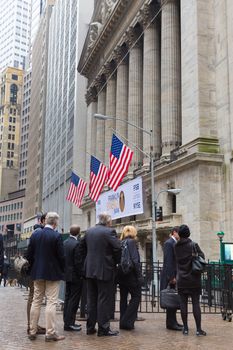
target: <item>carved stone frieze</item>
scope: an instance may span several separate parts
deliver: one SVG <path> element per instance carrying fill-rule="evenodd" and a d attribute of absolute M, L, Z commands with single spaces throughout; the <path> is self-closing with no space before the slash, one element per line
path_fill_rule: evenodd
<path fill-rule="evenodd" d="M 102 24 L 106 24 L 105 23 L 110 16 L 116 4 L 117 0 L 104 0 L 103 2 L 102 0 L 101 11 L 101 20 Z"/>
<path fill-rule="evenodd" d="M 96 22 L 92 22 L 90 25 L 89 36 L 89 41 L 88 48 L 89 52 L 90 50 L 94 45 L 94 44 L 98 37 L 102 29 L 102 23 Z"/>

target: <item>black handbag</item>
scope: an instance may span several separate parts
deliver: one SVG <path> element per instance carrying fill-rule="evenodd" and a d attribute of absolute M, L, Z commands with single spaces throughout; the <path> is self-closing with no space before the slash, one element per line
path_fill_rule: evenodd
<path fill-rule="evenodd" d="M 198 254 L 198 253 L 195 242 L 192 242 L 192 273 L 195 274 L 200 274 L 204 271 L 207 264 L 203 257 L 199 255 Z"/>
<path fill-rule="evenodd" d="M 180 309 L 180 297 L 176 289 L 175 288 L 171 288 L 168 284 L 168 287 L 165 289 L 160 291 L 160 304 L 161 308 L 166 309 L 170 309 L 168 308 L 175 309 Z"/>

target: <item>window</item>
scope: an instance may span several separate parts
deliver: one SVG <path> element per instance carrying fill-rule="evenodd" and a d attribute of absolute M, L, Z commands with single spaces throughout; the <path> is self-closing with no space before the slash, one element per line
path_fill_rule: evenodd
<path fill-rule="evenodd" d="M 14 74 L 12 74 L 12 80 L 18 80 L 18 76 Z"/>
<path fill-rule="evenodd" d="M 16 84 L 12 84 L 10 88 L 10 103 L 12 104 L 16 104 L 17 102 L 17 96 L 18 88 Z"/>

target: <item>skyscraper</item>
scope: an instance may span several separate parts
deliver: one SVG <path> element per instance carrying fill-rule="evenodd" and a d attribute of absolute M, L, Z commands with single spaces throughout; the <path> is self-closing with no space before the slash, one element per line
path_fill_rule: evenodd
<path fill-rule="evenodd" d="M 29 51 L 31 23 L 31 0 L 0 0 L 0 68 L 0 72 L 5 68 L 9 66 L 17 68 L 25 68 L 25 61 Z"/>
<path fill-rule="evenodd" d="M 65 200 L 69 185 L 71 170 L 74 169 L 78 172 L 78 168 L 82 166 L 78 159 L 78 152 L 85 158 L 85 152 L 77 149 L 77 120 L 85 119 L 86 108 L 84 95 L 86 83 L 86 79 L 77 73 L 76 67 L 78 60 L 88 27 L 89 22 L 93 11 L 93 1 L 79 1 L 75 0 L 65 1 L 57 0 L 54 6 L 50 22 L 49 35 L 48 67 L 47 78 L 46 116 L 45 123 L 44 156 L 43 187 L 43 210 L 54 210 L 58 212 L 60 216 L 60 224 L 65 231 L 68 230 L 72 221 L 78 222 L 79 209 Z"/>
<path fill-rule="evenodd" d="M 47 70 L 48 39 L 49 23 L 53 5 L 55 0 L 48 0 L 47 3 L 46 9 L 41 19 L 37 34 L 32 49 L 32 66 L 31 89 L 30 116 L 28 147 L 27 170 L 27 179 L 25 205 L 25 219 L 32 217 L 39 211 L 42 209 L 42 190 L 43 168 L 43 158 L 44 120 L 46 104 L 46 92 Z"/>
<path fill-rule="evenodd" d="M 14 192 L 17 188 L 18 163 L 19 159 L 19 145 L 20 125 L 20 121 L 22 97 L 23 75 L 23 71 L 20 69 L 8 67 L 2 72 L 0 78 L 0 147 L 0 198 L 2 199 L 6 197 L 9 192 Z"/>
<path fill-rule="evenodd" d="M 46 0 L 31 0 L 32 4 L 31 5 L 31 40 L 32 46 L 35 39 L 37 31 L 39 27 L 41 17 L 45 9 L 46 5 Z"/>

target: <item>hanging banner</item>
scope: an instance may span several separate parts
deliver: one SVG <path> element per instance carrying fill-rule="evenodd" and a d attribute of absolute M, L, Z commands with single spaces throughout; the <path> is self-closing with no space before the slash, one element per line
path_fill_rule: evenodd
<path fill-rule="evenodd" d="M 99 199 L 96 203 L 96 222 L 98 222 L 98 218 L 99 214 L 104 213 L 111 215 L 113 220 L 129 216 L 141 214 L 144 212 L 143 209 L 142 183 L 142 178 L 139 177 L 122 185 L 118 187 L 117 191 L 115 192 L 112 190 L 106 192 L 100 195 Z"/>

